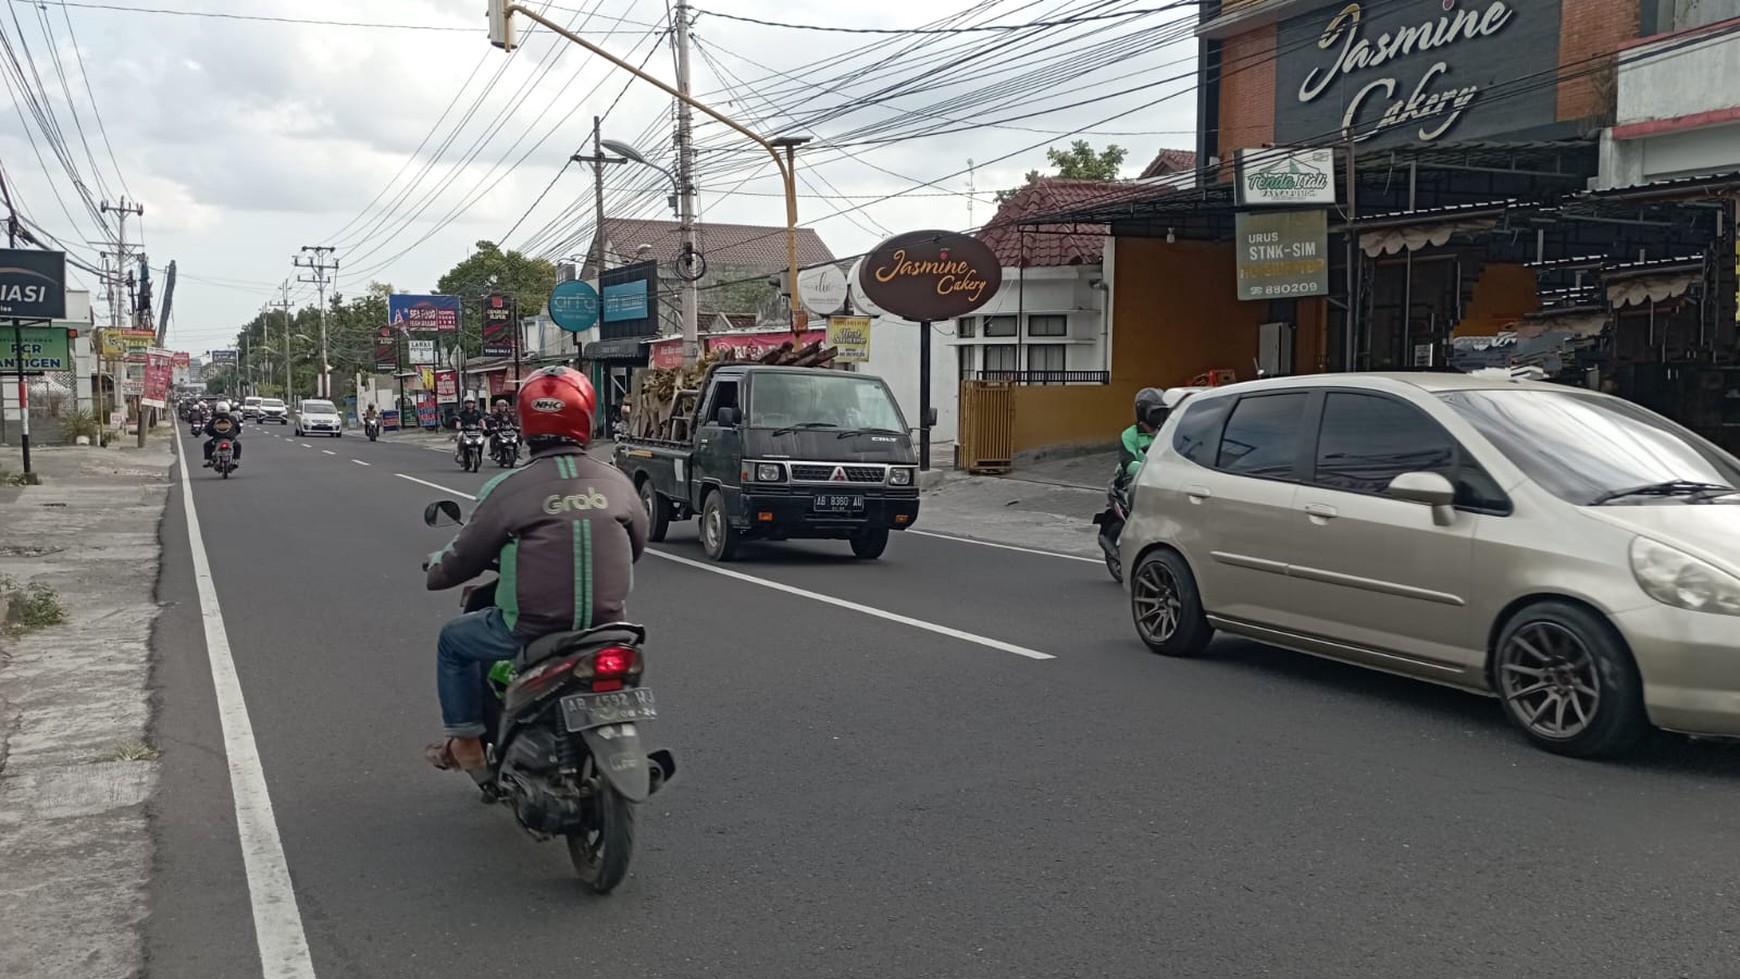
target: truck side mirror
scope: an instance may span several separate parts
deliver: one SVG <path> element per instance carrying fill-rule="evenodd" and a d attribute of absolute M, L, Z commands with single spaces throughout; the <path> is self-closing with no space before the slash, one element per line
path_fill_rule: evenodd
<path fill-rule="evenodd" d="M 719 408 L 716 414 L 717 423 L 723 427 L 735 427 L 739 424 L 741 416 L 739 408 L 727 406 Z"/>
<path fill-rule="evenodd" d="M 923 423 L 926 428 L 934 427 L 938 424 L 939 416 L 939 409 L 932 407 L 927 409 L 924 415 Z"/>

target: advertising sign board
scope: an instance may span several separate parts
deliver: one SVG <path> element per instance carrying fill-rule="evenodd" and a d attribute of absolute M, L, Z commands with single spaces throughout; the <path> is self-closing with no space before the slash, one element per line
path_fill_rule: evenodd
<path fill-rule="evenodd" d="M 0 325 L 0 374 L 14 374 L 21 369 L 27 374 L 38 374 L 51 371 L 70 371 L 75 369 L 72 361 L 68 331 L 65 327 L 22 327 L 22 345 L 16 342 L 13 327 Z"/>
<path fill-rule="evenodd" d="M 388 325 L 394 328 L 420 332 L 459 332 L 461 320 L 461 304 L 458 296 L 395 294 L 388 297 Z"/>
<path fill-rule="evenodd" d="M 52 320 L 66 318 L 66 262 L 64 252 L 27 249 L 0 249 L 0 318 Z"/>
<path fill-rule="evenodd" d="M 866 363 L 869 359 L 871 321 L 870 317 L 848 316 L 835 316 L 828 319 L 827 332 L 827 345 L 837 348 L 836 360 L 845 363 Z"/>
<path fill-rule="evenodd" d="M 517 342 L 515 324 L 517 320 L 515 299 L 511 296 L 497 293 L 487 296 L 483 303 L 483 323 L 481 352 L 483 356 L 513 356 Z"/>
<path fill-rule="evenodd" d="M 173 373 L 173 359 L 170 351 L 157 348 L 147 350 L 141 397 L 141 404 L 159 409 L 164 408 Z"/>
<path fill-rule="evenodd" d="M 948 320 L 974 312 L 993 298 L 1002 282 L 1001 263 L 985 244 L 967 235 L 937 230 L 925 230 L 896 235 L 877 246 L 859 265 L 859 285 L 868 299 L 878 308 L 913 321 Z"/>
<path fill-rule="evenodd" d="M 1334 150 L 1327 148 L 1302 150 L 1264 149 L 1239 149 L 1236 154 L 1237 184 L 1237 201 L 1240 206 L 1294 206 L 1316 204 L 1332 205 L 1336 202 Z"/>
<path fill-rule="evenodd" d="M 1273 300 L 1324 295 L 1328 293 L 1329 272 L 1327 238 L 1327 212 L 1323 209 L 1265 212 L 1240 212 L 1235 215 L 1235 241 L 1238 300 Z"/>

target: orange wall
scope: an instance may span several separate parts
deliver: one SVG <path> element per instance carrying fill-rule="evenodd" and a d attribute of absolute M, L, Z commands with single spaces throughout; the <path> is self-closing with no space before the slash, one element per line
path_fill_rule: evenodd
<path fill-rule="evenodd" d="M 1016 453 L 1037 449 L 1071 445 L 1112 444 L 1132 421 L 1134 396 L 1142 385 L 1114 380 L 1110 385 L 1019 385 L 1014 388 L 1015 409 L 1013 442 Z"/>
<path fill-rule="evenodd" d="M 1519 264 L 1497 263 L 1485 266 L 1474 289 L 1463 319 L 1453 330 L 1453 336 L 1491 336 L 1512 328 L 1516 320 L 1539 309 L 1540 303 L 1537 291 L 1537 278 L 1534 272 Z"/>

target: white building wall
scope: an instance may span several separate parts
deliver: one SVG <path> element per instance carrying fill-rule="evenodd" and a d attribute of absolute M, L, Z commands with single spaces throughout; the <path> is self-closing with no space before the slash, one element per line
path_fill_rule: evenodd
<path fill-rule="evenodd" d="M 908 425 L 916 431 L 921 421 L 919 409 L 919 334 L 921 324 L 883 314 L 872 322 L 870 357 L 868 363 L 857 365 L 861 372 L 881 377 L 893 392 Z M 940 416 L 931 433 L 933 464 L 947 464 L 953 457 L 953 449 L 958 437 L 959 370 L 953 345 L 954 322 L 932 323 L 931 401 Z"/>
<path fill-rule="evenodd" d="M 1703 175 L 1740 169 L 1740 36 L 1715 30 L 1702 40 L 1682 34 L 1671 34 L 1659 40 L 1625 49 L 1620 54 L 1616 100 L 1616 128 L 1602 134 L 1599 187 L 1624 187 L 1679 177 Z M 1662 131 L 1616 139 L 1629 128 L 1653 123 L 1667 124 Z"/>

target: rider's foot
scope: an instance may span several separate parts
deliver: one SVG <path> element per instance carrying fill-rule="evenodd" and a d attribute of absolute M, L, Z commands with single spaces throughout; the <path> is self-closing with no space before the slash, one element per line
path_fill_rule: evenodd
<path fill-rule="evenodd" d="M 213 464 L 211 460 L 204 460 L 203 467 L 206 468 L 211 468 Z"/>

